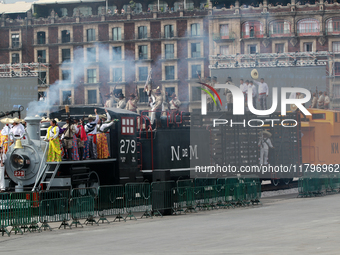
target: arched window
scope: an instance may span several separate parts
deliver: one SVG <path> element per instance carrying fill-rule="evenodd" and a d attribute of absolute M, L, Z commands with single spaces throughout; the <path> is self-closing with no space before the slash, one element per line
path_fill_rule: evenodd
<path fill-rule="evenodd" d="M 245 38 L 262 38 L 263 36 L 263 26 L 261 22 L 257 21 L 248 21 L 242 24 L 242 37 Z"/>
<path fill-rule="evenodd" d="M 298 20 L 297 27 L 297 31 L 299 35 L 318 35 L 320 30 L 319 25 L 319 21 L 315 19 L 310 18 L 306 18 L 299 21 Z"/>
<path fill-rule="evenodd" d="M 270 22 L 269 28 L 269 32 L 270 36 L 274 37 L 279 36 L 289 36 L 291 32 L 291 27 L 289 21 L 283 20 L 277 20 Z"/>
<path fill-rule="evenodd" d="M 340 18 L 331 18 L 326 21 L 326 28 L 327 34 L 340 34 Z"/>

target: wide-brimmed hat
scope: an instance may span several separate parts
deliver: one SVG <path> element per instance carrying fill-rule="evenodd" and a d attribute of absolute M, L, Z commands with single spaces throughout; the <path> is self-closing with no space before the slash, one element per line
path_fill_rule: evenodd
<path fill-rule="evenodd" d="M 261 132 L 263 135 L 267 135 L 269 137 L 273 136 L 272 135 L 269 131 L 265 130 Z"/>
<path fill-rule="evenodd" d="M 58 123 L 59 122 L 60 122 L 62 121 L 57 118 L 53 119 Z"/>
<path fill-rule="evenodd" d="M 13 123 L 17 123 L 17 124 L 21 123 L 22 119 L 20 119 L 16 117 L 15 119 L 14 117 L 13 121 L 12 119 Z"/>
<path fill-rule="evenodd" d="M 91 113 L 88 117 L 88 119 L 93 118 L 95 118 L 95 115 L 94 117 Z"/>
<path fill-rule="evenodd" d="M 133 93 L 129 95 L 131 96 L 130 97 L 136 98 L 135 97 L 137 96 Z"/>
<path fill-rule="evenodd" d="M 171 96 L 169 97 L 173 98 L 177 97 L 176 96 L 175 92 L 174 94 L 173 92 Z"/>
<path fill-rule="evenodd" d="M 251 72 L 251 77 L 254 79 L 258 79 L 259 75 L 257 69 L 253 69 Z"/>
<path fill-rule="evenodd" d="M 109 97 L 107 98 L 111 97 L 111 93 L 107 93 L 106 95 L 105 93 L 105 97 Z"/>
<path fill-rule="evenodd" d="M 13 120 L 9 118 L 3 118 L 5 119 L 1 119 L 0 122 L 4 124 L 12 124 L 13 122 Z"/>
<path fill-rule="evenodd" d="M 119 93 L 121 94 L 118 94 L 118 98 L 123 97 L 121 98 L 125 98 L 125 97 L 123 93 Z"/>
<path fill-rule="evenodd" d="M 99 118 L 103 119 L 102 118 L 108 119 L 107 118 L 107 117 L 104 113 L 103 115 L 99 115 Z"/>
<path fill-rule="evenodd" d="M 41 122 L 50 122 L 51 120 L 47 117 L 48 118 L 42 117 Z"/>

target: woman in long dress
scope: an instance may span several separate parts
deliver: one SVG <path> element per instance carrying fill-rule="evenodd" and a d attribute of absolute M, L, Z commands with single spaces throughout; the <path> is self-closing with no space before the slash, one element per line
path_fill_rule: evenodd
<path fill-rule="evenodd" d="M 61 156 L 60 142 L 59 135 L 59 128 L 56 124 L 58 123 L 54 120 L 51 121 L 51 126 L 48 128 L 47 133 L 47 134 L 44 140 L 47 141 L 48 141 L 49 145 L 47 158 L 47 162 L 60 162 L 62 161 Z"/>

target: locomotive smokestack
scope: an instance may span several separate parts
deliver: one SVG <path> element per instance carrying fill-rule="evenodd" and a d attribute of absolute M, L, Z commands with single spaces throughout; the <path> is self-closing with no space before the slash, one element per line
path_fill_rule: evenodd
<path fill-rule="evenodd" d="M 27 128 L 26 128 L 28 135 L 31 140 L 40 140 L 40 124 L 41 118 L 39 117 L 26 117 L 25 120 L 27 124 Z"/>

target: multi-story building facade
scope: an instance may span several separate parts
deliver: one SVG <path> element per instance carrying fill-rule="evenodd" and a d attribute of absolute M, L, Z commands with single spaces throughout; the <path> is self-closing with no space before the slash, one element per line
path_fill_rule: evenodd
<path fill-rule="evenodd" d="M 40 65 L 39 76 L 39 92 L 43 93 L 49 86 L 58 86 L 58 104 L 102 104 L 105 95 L 116 86 L 126 95 L 132 94 L 137 86 L 140 95 L 139 110 L 148 109 L 147 98 L 143 90 L 148 74 L 152 68 L 153 87 L 159 86 L 163 92 L 176 93 L 183 104 L 183 110 L 191 110 L 200 107 L 200 91 L 197 87 L 198 76 L 206 77 L 210 76 L 209 67 L 209 55 L 310 52 L 327 51 L 335 53 L 327 65 L 330 78 L 329 90 L 335 107 L 340 106 L 340 68 L 340 19 L 338 15 L 340 5 L 336 3 L 319 2 L 302 4 L 293 0 L 279 6 L 265 0 L 256 7 L 245 5 L 237 1 L 227 7 L 219 2 L 210 3 L 207 9 L 202 8 L 200 1 L 185 2 L 196 9 L 184 11 L 183 4 L 170 2 L 167 10 L 160 10 L 150 2 L 139 4 L 139 11 L 133 11 L 121 1 L 115 5 L 126 10 L 119 14 L 114 9 L 110 10 L 111 2 L 106 7 L 104 2 L 87 2 L 81 6 L 65 2 L 49 4 L 40 1 L 27 8 L 27 17 L 13 11 L 2 15 L 0 26 L 0 64 L 40 62 L 47 65 Z M 72 86 L 63 86 L 62 80 L 68 81 Z M 71 95 L 71 102 L 67 101 L 69 95 Z"/>

